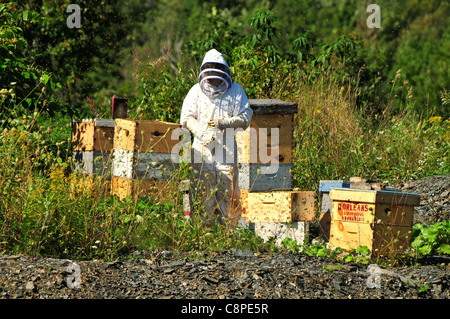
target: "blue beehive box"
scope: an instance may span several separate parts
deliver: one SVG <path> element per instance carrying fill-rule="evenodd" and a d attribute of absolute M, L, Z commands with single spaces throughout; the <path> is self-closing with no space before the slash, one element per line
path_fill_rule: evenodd
<path fill-rule="evenodd" d="M 241 189 L 253 192 L 281 191 L 286 190 L 292 190 L 293 186 L 293 178 L 291 172 L 293 165 L 292 163 L 274 164 L 255 164 L 241 163 L 239 170 L 239 187 Z"/>
<path fill-rule="evenodd" d="M 321 213 L 331 213 L 332 207 L 332 201 L 329 197 L 329 193 L 331 188 L 350 188 L 350 185 L 352 182 L 344 180 L 320 180 L 319 183 L 319 191 L 322 195 L 321 206 Z"/>

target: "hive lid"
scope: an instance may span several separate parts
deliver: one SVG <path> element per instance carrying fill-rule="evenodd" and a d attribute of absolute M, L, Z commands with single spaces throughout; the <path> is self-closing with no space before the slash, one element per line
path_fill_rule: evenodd
<path fill-rule="evenodd" d="M 115 120 L 113 119 L 106 119 L 98 118 L 94 118 L 92 119 L 72 119 L 72 123 L 90 123 L 94 122 L 94 126 L 99 127 L 114 127 L 115 123 Z"/>
<path fill-rule="evenodd" d="M 251 109 L 252 109 L 255 115 L 274 114 L 272 115 L 279 114 L 296 114 L 298 111 L 298 107 L 296 103 L 287 102 L 275 99 L 250 99 L 249 101 Z"/>
<path fill-rule="evenodd" d="M 366 190 L 343 188 L 332 188 L 329 195 L 330 199 L 340 201 L 358 202 L 375 203 L 384 203 L 388 204 L 391 203 L 397 205 L 417 206 L 420 202 L 420 195 L 413 193 L 409 193 L 396 190 Z"/>
<path fill-rule="evenodd" d="M 319 192 L 329 192 L 331 188 L 349 188 L 351 183 L 350 181 L 344 180 L 320 180 L 319 183 Z"/>

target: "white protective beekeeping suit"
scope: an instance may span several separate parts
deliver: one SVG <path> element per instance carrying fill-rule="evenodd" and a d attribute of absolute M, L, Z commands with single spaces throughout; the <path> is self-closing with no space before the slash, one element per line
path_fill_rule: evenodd
<path fill-rule="evenodd" d="M 217 217 L 221 217 L 220 221 L 235 223 L 241 214 L 239 200 L 237 157 L 237 149 L 234 134 L 238 129 L 244 129 L 248 127 L 253 113 L 249 105 L 249 101 L 244 91 L 240 85 L 232 81 L 230 70 L 222 54 L 213 49 L 206 53 L 200 69 L 199 82 L 191 88 L 183 103 L 180 120 L 180 124 L 188 129 L 194 136 L 192 148 L 191 164 L 194 170 L 193 182 L 191 186 L 191 190 L 197 186 L 197 180 L 204 188 L 204 202 L 208 221 Z"/>

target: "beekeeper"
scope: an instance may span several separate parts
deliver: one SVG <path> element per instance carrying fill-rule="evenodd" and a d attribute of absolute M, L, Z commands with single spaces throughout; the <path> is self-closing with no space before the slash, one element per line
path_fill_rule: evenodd
<path fill-rule="evenodd" d="M 238 186 L 237 148 L 235 140 L 235 133 L 240 129 L 246 129 L 250 123 L 253 112 L 249 105 L 249 101 L 242 87 L 233 81 L 229 67 L 222 54 L 213 48 L 206 53 L 201 65 L 198 83 L 191 88 L 183 102 L 180 120 L 180 124 L 191 132 L 194 137 L 192 148 L 191 162 L 194 173 L 191 182 L 191 196 L 195 196 L 195 190 L 203 192 L 201 198 L 204 203 L 206 221 L 210 223 L 217 219 L 223 223 L 234 225 L 241 216 L 239 201 L 240 192 Z"/>

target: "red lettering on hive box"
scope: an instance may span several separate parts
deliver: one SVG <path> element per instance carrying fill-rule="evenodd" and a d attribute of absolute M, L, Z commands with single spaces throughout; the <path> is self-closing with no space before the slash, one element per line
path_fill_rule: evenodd
<path fill-rule="evenodd" d="M 338 214 L 342 217 L 342 221 L 364 222 L 365 218 L 364 213 L 368 211 L 369 209 L 368 204 L 348 203 L 338 203 Z"/>

